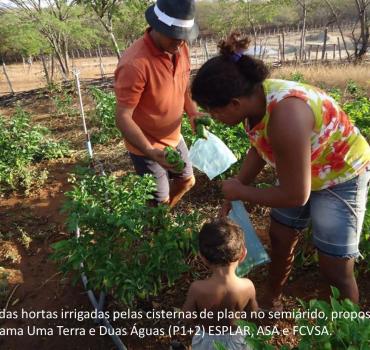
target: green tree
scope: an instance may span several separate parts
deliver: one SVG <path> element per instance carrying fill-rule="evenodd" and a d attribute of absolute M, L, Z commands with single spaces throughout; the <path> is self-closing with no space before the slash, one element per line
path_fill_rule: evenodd
<path fill-rule="evenodd" d="M 240 0 L 231 2 L 227 0 L 219 0 L 210 8 L 207 18 L 206 24 L 217 36 L 225 36 L 230 32 L 236 30 L 244 31 L 249 29 L 251 31 L 256 43 L 256 40 L 258 28 L 262 25 L 271 23 L 273 19 L 279 12 L 279 7 L 284 5 L 287 1 L 267 0 L 262 2 L 254 0 L 246 1 Z"/>
<path fill-rule="evenodd" d="M 149 0 L 131 0 L 120 7 L 119 11 L 117 12 L 116 19 L 119 24 L 116 29 L 116 32 L 123 41 L 123 46 L 126 47 L 137 38 L 142 35 L 148 25 L 144 15 L 146 8 L 150 5 L 151 1 Z"/>
<path fill-rule="evenodd" d="M 96 33 L 88 24 L 88 17 L 84 15 L 83 8 L 76 6 L 76 1 L 60 0 L 48 0 L 44 2 L 29 0 L 8 0 L 14 7 L 7 9 L 17 16 L 20 21 L 31 24 L 47 42 L 52 49 L 65 77 L 68 78 L 70 72 L 69 67 L 69 58 L 68 51 L 70 43 L 78 43 L 82 46 L 89 44 L 97 39 Z"/>
<path fill-rule="evenodd" d="M 24 22 L 12 12 L 8 12 L 0 15 L 0 55 L 5 58 L 7 55 L 18 54 L 24 57 L 37 55 L 43 51 L 49 51 L 50 47 L 48 43 L 40 33 L 32 22 Z"/>
<path fill-rule="evenodd" d="M 123 0 L 78 0 L 78 2 L 82 4 L 86 7 L 92 9 L 98 18 L 100 22 L 108 34 L 113 44 L 114 50 L 119 61 L 120 55 L 120 51 L 113 30 L 113 19 L 114 15 L 118 12 L 119 7 Z"/>

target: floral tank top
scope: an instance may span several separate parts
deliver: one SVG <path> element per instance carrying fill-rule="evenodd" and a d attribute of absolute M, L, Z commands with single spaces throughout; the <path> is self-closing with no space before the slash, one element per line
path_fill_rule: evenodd
<path fill-rule="evenodd" d="M 275 79 L 266 79 L 263 84 L 267 103 L 266 113 L 262 120 L 250 130 L 246 122 L 246 131 L 252 144 L 263 159 L 275 168 L 275 162 L 267 131 L 270 115 L 277 103 L 285 98 L 294 97 L 301 99 L 310 106 L 315 118 L 314 127 L 311 136 L 311 187 L 312 191 L 324 189 L 351 179 L 358 175 L 370 160 L 370 146 L 335 100 L 319 89 L 302 83 Z"/>

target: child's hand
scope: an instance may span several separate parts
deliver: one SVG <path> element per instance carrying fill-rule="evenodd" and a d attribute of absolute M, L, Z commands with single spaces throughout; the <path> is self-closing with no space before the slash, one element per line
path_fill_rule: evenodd
<path fill-rule="evenodd" d="M 240 199 L 240 195 L 244 186 L 243 185 L 237 178 L 232 178 L 222 182 L 222 191 L 225 199 L 231 201 Z"/>

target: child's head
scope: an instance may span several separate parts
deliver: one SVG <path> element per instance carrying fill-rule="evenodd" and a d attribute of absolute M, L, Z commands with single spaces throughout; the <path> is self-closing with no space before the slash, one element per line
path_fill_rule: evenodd
<path fill-rule="evenodd" d="M 243 259 L 245 255 L 245 248 L 244 235 L 242 229 L 230 219 L 224 218 L 222 219 L 218 219 L 208 223 L 204 224 L 199 234 L 199 247 L 201 255 L 212 265 L 224 266 L 229 265 L 232 263 Z"/>

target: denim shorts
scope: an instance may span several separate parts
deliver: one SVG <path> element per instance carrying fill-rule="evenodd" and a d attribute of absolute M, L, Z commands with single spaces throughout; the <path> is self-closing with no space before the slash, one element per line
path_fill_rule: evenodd
<path fill-rule="evenodd" d="M 303 207 L 285 208 L 273 208 L 271 212 L 271 217 L 279 223 L 295 229 L 303 229 L 312 224 L 312 229 L 313 243 L 319 251 L 331 256 L 346 258 L 356 258 L 360 255 L 359 248 L 360 236 L 363 224 L 366 207 L 367 196 L 370 183 L 370 167 L 368 166 L 361 174 L 352 179 L 329 188 L 317 191 L 312 191 L 308 201 Z"/>
<path fill-rule="evenodd" d="M 158 163 L 146 157 L 137 155 L 130 153 L 129 154 L 132 160 L 135 170 L 138 175 L 151 174 L 153 175 L 156 181 L 157 189 L 155 195 L 155 200 L 159 203 L 167 201 L 169 198 L 169 179 L 180 179 L 187 180 L 193 176 L 193 172 L 192 165 L 188 153 L 188 149 L 182 135 L 180 141 L 176 148 L 179 153 L 180 153 L 181 157 L 185 163 L 185 167 L 181 173 L 176 173 L 168 171 L 165 169 Z"/>

